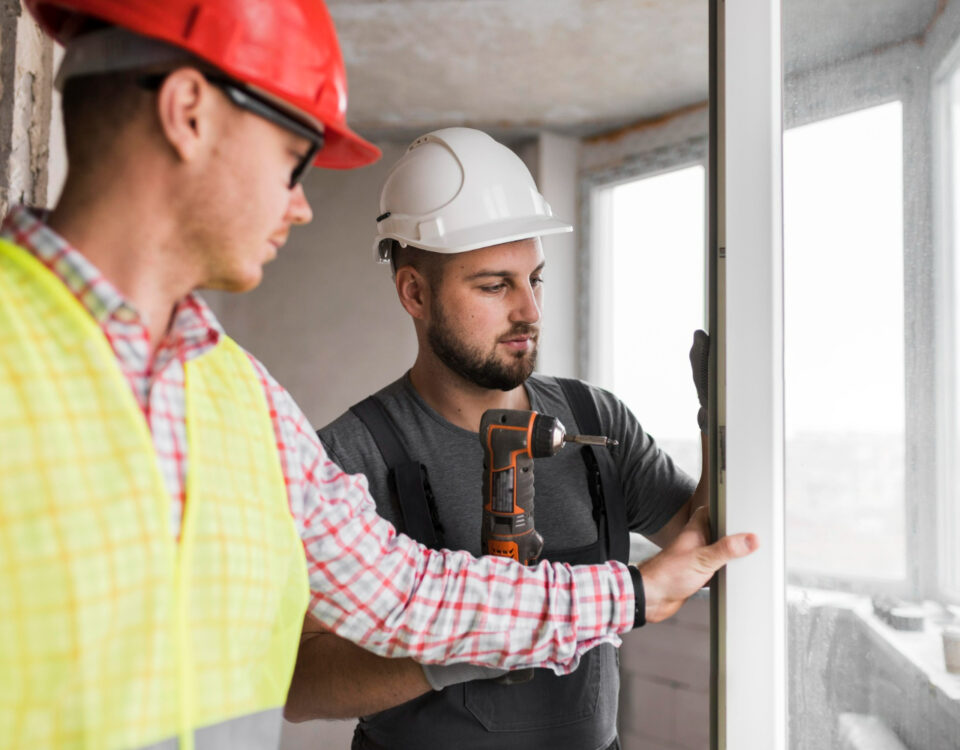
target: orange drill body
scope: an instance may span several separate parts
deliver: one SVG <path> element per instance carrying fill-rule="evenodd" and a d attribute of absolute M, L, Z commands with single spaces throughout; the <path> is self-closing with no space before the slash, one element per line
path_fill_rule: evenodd
<path fill-rule="evenodd" d="M 543 546 L 542 537 L 535 531 L 534 518 L 533 429 L 539 415 L 532 411 L 498 409 L 485 411 L 481 423 L 481 439 L 484 451 L 482 548 L 485 553 L 512 558 L 524 564 L 531 564 L 537 561 Z"/>

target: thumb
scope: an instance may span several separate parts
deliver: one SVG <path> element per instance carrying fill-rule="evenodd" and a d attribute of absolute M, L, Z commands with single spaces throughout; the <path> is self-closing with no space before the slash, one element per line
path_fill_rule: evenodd
<path fill-rule="evenodd" d="M 759 545 L 756 535 L 751 533 L 739 533 L 723 537 L 714 543 L 703 548 L 701 552 L 701 561 L 712 570 L 715 571 L 727 564 L 731 560 L 747 556 L 757 549 Z"/>

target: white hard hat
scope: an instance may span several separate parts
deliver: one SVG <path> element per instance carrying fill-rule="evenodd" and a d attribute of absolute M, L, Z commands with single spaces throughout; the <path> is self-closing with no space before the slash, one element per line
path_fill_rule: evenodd
<path fill-rule="evenodd" d="M 374 248 L 376 260 L 388 262 L 393 240 L 425 250 L 443 253 L 457 253 L 527 238 L 572 231 L 571 225 L 554 217 L 550 207 L 539 192 L 529 171 L 517 154 L 481 131 L 469 128 L 455 127 L 434 131 L 416 139 L 389 172 L 381 192 L 376 242 Z"/>

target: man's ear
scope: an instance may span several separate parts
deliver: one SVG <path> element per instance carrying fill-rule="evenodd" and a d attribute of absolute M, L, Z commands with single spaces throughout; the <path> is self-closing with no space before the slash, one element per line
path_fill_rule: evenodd
<path fill-rule="evenodd" d="M 157 113 L 161 130 L 167 141 L 180 159 L 187 162 L 195 160 L 215 137 L 213 133 L 217 103 L 213 88 L 199 71 L 190 67 L 182 67 L 167 75 L 158 93 L 157 102 Z"/>
<path fill-rule="evenodd" d="M 395 283 L 400 302 L 409 314 L 415 319 L 424 320 L 427 316 L 430 289 L 425 278 L 412 265 L 406 265 L 396 270 Z"/>

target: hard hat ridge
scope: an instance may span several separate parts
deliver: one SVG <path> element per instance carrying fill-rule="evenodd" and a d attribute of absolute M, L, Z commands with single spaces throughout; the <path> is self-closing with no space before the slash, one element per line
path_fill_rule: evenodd
<path fill-rule="evenodd" d="M 428 133 L 415 140 L 388 174 L 381 192 L 378 232 L 374 248 L 376 259 L 385 263 L 390 257 L 391 240 L 432 252 L 457 253 L 526 238 L 572 231 L 571 225 L 554 217 L 549 205 L 539 192 L 529 170 L 514 152 L 482 131 L 454 126 Z"/>

